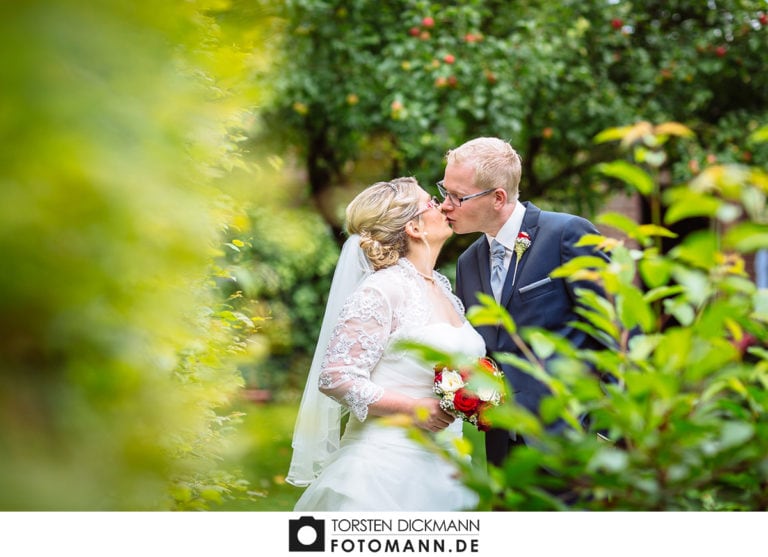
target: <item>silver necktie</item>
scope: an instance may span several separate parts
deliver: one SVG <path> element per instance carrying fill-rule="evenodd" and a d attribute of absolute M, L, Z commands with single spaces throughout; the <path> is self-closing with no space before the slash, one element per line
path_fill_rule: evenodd
<path fill-rule="evenodd" d="M 506 250 L 504 246 L 495 240 L 493 240 L 491 246 L 491 284 L 494 295 L 497 300 L 500 300 L 501 294 L 505 276 L 505 271 L 504 262 Z"/>

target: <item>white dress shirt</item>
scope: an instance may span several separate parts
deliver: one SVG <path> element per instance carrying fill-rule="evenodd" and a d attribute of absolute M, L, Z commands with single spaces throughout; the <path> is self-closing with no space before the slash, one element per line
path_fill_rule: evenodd
<path fill-rule="evenodd" d="M 525 206 L 517 200 L 513 212 L 507 221 L 501 228 L 495 237 L 487 233 L 486 235 L 489 246 L 494 239 L 505 247 L 505 256 L 504 260 L 505 274 L 508 270 L 514 253 L 515 242 L 520 231 L 525 213 Z M 492 264 L 489 259 L 489 266 Z"/>

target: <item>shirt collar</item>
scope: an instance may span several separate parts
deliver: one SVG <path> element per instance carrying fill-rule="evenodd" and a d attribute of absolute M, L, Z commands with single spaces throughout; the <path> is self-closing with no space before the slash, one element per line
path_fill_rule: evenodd
<path fill-rule="evenodd" d="M 515 241 L 521 229 L 526 209 L 522 202 L 516 201 L 513 213 L 501 228 L 495 237 L 488 234 L 486 234 L 489 245 L 494 239 L 503 245 L 508 250 L 514 250 Z"/>

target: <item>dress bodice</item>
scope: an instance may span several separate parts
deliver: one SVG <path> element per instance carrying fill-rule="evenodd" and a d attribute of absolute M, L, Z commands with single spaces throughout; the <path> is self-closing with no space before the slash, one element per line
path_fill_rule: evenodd
<path fill-rule="evenodd" d="M 448 353 L 459 354 L 469 359 L 483 357 L 485 350 L 484 341 L 468 322 L 464 321 L 460 327 L 455 327 L 447 323 L 435 323 L 419 327 L 406 327 L 393 336 L 380 361 L 371 373 L 371 381 L 385 389 L 393 389 L 416 398 L 425 397 L 433 395 L 434 367 L 435 362 L 425 362 L 409 352 L 404 352 L 397 349 L 397 342 L 404 340 L 413 341 Z"/>
<path fill-rule="evenodd" d="M 393 389 L 413 397 L 431 396 L 434 363 L 424 362 L 415 357 L 412 353 L 398 348 L 398 341 L 411 340 L 448 352 L 464 354 L 468 357 L 480 357 L 485 352 L 483 339 L 464 318 L 464 309 L 460 301 L 452 293 L 447 278 L 435 272 L 435 282 L 462 318 L 462 326 L 455 327 L 439 318 L 429 302 L 426 282 L 407 259 L 400 259 L 398 264 L 379 271 L 368 277 L 346 302 L 330 340 L 320 375 L 319 386 L 322 391 L 350 409 L 357 419 L 365 421 L 369 405 L 379 400 L 386 389 Z"/>

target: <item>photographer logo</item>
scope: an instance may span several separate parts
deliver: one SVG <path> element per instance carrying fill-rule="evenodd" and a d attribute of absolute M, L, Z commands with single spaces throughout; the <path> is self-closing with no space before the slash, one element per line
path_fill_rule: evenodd
<path fill-rule="evenodd" d="M 308 516 L 299 517 L 301 518 L 289 520 L 289 552 L 321 552 L 325 550 L 325 521 Z"/>

